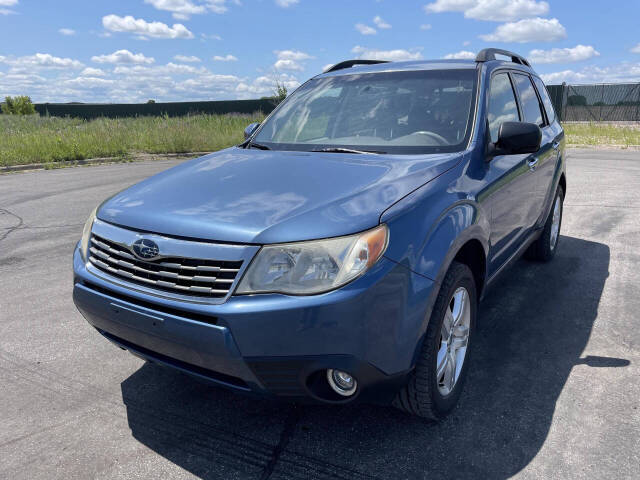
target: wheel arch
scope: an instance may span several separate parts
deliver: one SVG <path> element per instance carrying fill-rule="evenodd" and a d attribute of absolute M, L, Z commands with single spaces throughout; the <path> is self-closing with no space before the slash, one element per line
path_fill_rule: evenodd
<path fill-rule="evenodd" d="M 562 173 L 559 180 L 559 186 L 562 187 L 563 192 L 566 197 L 567 188 L 566 181 L 566 177 L 564 172 L 562 172 Z"/>
<path fill-rule="evenodd" d="M 486 284 L 487 268 L 487 256 L 484 248 L 481 242 L 477 238 L 472 238 L 467 241 L 458 251 L 452 261 L 456 261 L 468 266 L 472 273 L 475 281 L 477 293 L 477 299 L 480 300 Z"/>

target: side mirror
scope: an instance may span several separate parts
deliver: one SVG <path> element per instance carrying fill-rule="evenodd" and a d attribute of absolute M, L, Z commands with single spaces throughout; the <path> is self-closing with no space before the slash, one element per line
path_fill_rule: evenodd
<path fill-rule="evenodd" d="M 259 127 L 260 123 L 255 122 L 250 124 L 244 129 L 244 136 L 245 140 L 252 136 L 252 135 L 258 127 Z"/>
<path fill-rule="evenodd" d="M 542 133 L 538 125 L 532 123 L 518 122 L 503 122 L 499 129 L 497 142 L 489 144 L 488 153 L 488 160 L 498 155 L 507 155 L 533 153 L 537 152 L 540 148 Z"/>

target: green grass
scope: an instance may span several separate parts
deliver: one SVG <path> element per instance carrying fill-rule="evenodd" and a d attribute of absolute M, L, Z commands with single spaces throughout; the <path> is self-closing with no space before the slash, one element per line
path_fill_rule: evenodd
<path fill-rule="evenodd" d="M 89 121 L 71 118 L 41 117 L 37 115 L 24 116 L 10 115 L 0 115 L 0 166 L 36 163 L 50 163 L 52 167 L 57 162 L 102 157 L 126 157 L 138 153 L 178 153 L 214 151 L 242 142 L 244 129 L 250 122 L 261 121 L 263 114 L 256 113 L 252 115 L 197 115 L 171 118 L 165 117 L 145 117 L 114 119 L 101 118 Z"/>
<path fill-rule="evenodd" d="M 241 142 L 244 127 L 253 121 L 261 121 L 263 114 L 256 113 L 252 115 L 197 115 L 181 117 L 145 117 L 114 119 L 101 118 L 89 121 L 70 118 L 6 115 L 0 115 L 0 166 L 36 163 L 45 163 L 54 168 L 56 162 L 102 157 L 119 157 L 125 160 L 138 153 L 179 153 L 215 151 Z M 564 125 L 569 145 L 617 146 L 624 147 L 640 144 L 640 125 L 624 126 L 609 124 L 586 124 L 568 123 Z"/>
<path fill-rule="evenodd" d="M 623 147 L 636 146 L 640 145 L 640 125 L 634 125 L 626 126 L 613 124 L 593 123 L 564 123 L 564 127 L 567 139 L 569 145 L 598 146 L 612 146 Z"/>

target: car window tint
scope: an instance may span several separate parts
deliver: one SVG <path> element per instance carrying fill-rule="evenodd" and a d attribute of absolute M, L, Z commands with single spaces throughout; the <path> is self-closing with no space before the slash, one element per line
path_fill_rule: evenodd
<path fill-rule="evenodd" d="M 491 81 L 488 116 L 489 126 L 492 142 L 496 142 L 498 137 L 498 131 L 501 124 L 508 121 L 519 121 L 519 116 L 515 97 L 508 73 L 500 73 L 493 76 Z"/>
<path fill-rule="evenodd" d="M 552 102 L 549 95 L 547 90 L 543 82 L 540 78 L 533 77 L 534 82 L 541 97 L 545 108 L 549 123 L 552 123 L 555 119 L 555 113 Z"/>
<path fill-rule="evenodd" d="M 543 116 L 540 107 L 539 99 L 528 75 L 516 74 L 514 76 L 515 85 L 519 95 L 522 110 L 525 122 L 533 123 L 540 126 L 544 126 Z"/>

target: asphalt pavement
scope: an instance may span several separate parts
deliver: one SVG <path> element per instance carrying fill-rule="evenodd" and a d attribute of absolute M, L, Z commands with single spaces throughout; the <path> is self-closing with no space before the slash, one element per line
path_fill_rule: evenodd
<path fill-rule="evenodd" d="M 548 265 L 521 260 L 499 280 L 481 306 L 468 378 L 460 405 L 450 417 L 434 425 L 389 408 L 361 405 L 344 407 L 300 406 L 246 397 L 200 383 L 188 376 L 144 362 L 110 344 L 86 323 L 72 303 L 71 255 L 88 214 L 101 200 L 131 184 L 180 162 L 171 161 L 119 164 L 0 175 L 0 479 L 164 478 L 256 479 L 329 478 L 337 479 L 532 478 L 640 478 L 640 151 L 569 150 L 568 185 L 558 256 Z"/>

